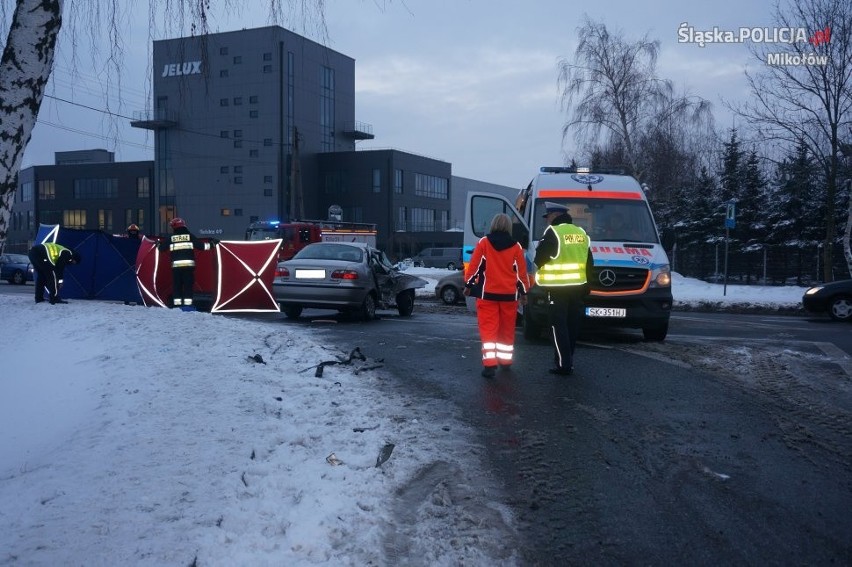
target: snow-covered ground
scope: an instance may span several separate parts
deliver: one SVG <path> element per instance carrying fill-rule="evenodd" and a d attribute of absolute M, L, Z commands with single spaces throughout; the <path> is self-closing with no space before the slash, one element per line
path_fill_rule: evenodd
<path fill-rule="evenodd" d="M 382 373 L 380 360 L 327 347 L 298 327 L 197 313 L 76 300 L 67 305 L 34 304 L 29 296 L 0 295 L 5 331 L 0 352 L 0 565 L 298 565 L 332 563 L 342 565 L 447 565 L 514 564 L 512 513 L 488 499 L 489 479 L 479 477 L 481 449 L 446 405 L 410 398 Z M 708 284 L 675 275 L 675 301 L 682 305 L 719 302 L 794 308 L 799 304 L 804 288 L 739 286 Z M 410 268 L 431 283 L 418 294 L 430 295 L 446 270 Z M 349 363 L 325 365 L 319 378 L 316 367 L 326 361 Z"/>

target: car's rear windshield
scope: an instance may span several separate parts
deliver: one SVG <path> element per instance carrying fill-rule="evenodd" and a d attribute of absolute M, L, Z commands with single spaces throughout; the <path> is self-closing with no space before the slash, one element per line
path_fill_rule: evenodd
<path fill-rule="evenodd" d="M 337 260 L 353 262 L 361 262 L 363 255 L 362 250 L 353 246 L 323 243 L 308 245 L 294 255 L 293 260 Z"/>

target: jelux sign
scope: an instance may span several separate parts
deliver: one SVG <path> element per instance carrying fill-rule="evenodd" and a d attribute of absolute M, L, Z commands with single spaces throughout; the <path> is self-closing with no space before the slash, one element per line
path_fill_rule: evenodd
<path fill-rule="evenodd" d="M 188 62 L 165 64 L 161 77 L 175 76 L 179 76 L 197 74 L 201 74 L 201 60 L 197 61 L 192 61 Z"/>

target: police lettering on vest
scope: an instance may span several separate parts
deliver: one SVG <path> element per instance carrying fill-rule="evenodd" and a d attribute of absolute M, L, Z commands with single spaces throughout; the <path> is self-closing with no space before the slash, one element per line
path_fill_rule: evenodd
<path fill-rule="evenodd" d="M 544 287 L 578 286 L 587 283 L 586 262 L 590 245 L 588 236 L 582 228 L 572 224 L 562 224 L 549 227 L 545 230 L 551 230 L 556 234 L 559 248 L 554 256 L 539 271 L 536 275 L 537 283 Z"/>

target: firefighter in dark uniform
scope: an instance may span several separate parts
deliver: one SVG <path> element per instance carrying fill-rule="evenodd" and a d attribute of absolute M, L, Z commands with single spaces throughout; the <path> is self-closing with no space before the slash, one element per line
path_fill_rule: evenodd
<path fill-rule="evenodd" d="M 47 288 L 50 304 L 62 304 L 69 303 L 59 297 L 59 292 L 62 286 L 64 270 L 67 264 L 79 264 L 81 260 L 79 253 L 56 243 L 48 242 L 49 243 L 38 244 L 32 247 L 28 255 L 36 273 L 35 284 L 35 302 L 40 303 L 44 301 L 44 290 Z"/>
<path fill-rule="evenodd" d="M 176 217 L 169 222 L 174 234 L 158 246 L 161 251 L 169 250 L 171 259 L 173 286 L 173 307 L 178 307 L 185 311 L 195 311 L 193 304 L 193 292 L 195 269 L 195 257 L 194 250 L 210 250 L 213 244 L 200 241 L 190 232 L 182 218 Z M 213 243 L 217 242 L 214 238 Z"/>
<path fill-rule="evenodd" d="M 534 261 L 537 267 L 536 283 L 548 292 L 550 322 L 555 352 L 555 367 L 548 371 L 553 374 L 570 376 L 573 372 L 573 358 L 582 315 L 583 299 L 589 293 L 588 275 L 592 274 L 593 260 L 589 237 L 582 228 L 574 224 L 566 206 L 553 202 L 546 202 L 546 212 L 543 216 L 549 223 L 537 248 Z"/>

